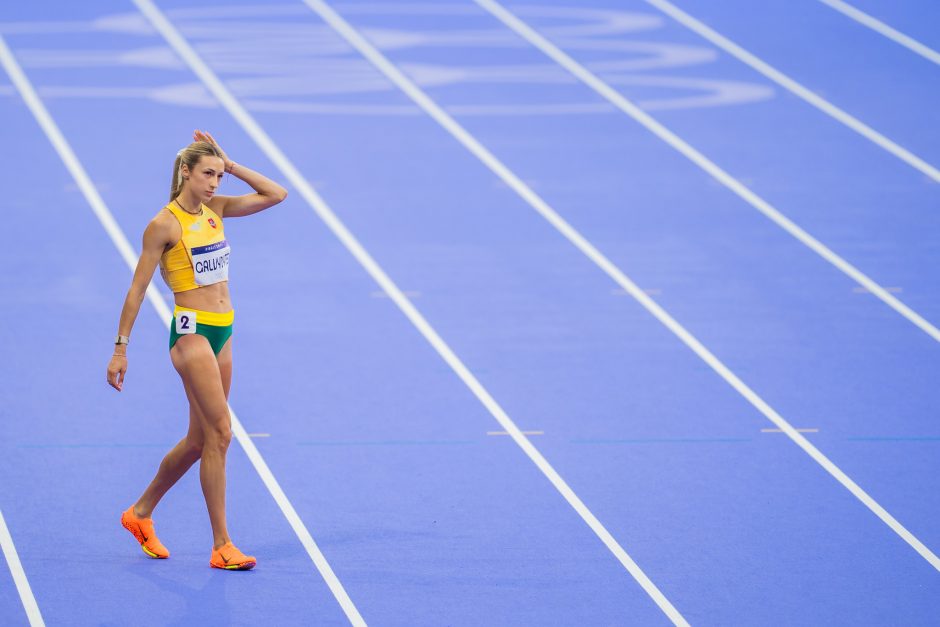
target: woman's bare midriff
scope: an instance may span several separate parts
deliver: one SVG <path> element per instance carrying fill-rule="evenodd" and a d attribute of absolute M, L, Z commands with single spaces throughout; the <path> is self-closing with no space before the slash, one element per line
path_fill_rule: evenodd
<path fill-rule="evenodd" d="M 218 283 L 174 294 L 176 306 L 209 312 L 226 313 L 232 309 L 227 281 Z"/>

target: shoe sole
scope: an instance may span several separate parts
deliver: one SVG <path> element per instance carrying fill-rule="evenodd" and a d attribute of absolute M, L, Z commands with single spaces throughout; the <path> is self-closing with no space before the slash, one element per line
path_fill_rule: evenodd
<path fill-rule="evenodd" d="M 228 570 L 250 570 L 256 566 L 256 562 L 249 561 L 240 564 L 226 565 L 217 565 L 214 563 L 210 562 L 210 565 L 212 568 Z"/>

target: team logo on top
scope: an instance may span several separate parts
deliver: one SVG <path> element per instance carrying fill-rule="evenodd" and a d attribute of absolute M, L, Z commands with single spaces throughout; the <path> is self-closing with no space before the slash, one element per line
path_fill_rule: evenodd
<path fill-rule="evenodd" d="M 217 228 L 216 224 L 213 218 L 208 218 L 207 223 L 213 228 Z"/>

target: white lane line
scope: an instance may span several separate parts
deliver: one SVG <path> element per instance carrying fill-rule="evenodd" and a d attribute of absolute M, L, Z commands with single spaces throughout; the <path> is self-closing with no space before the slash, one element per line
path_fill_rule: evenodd
<path fill-rule="evenodd" d="M 0 512 L 0 545 L 6 560 L 30 624 L 33 627 L 45 626 L 45 624 L 14 545 L 12 538 L 1 510 Z M 0 50 L 4 44 L 0 37 Z"/>
<path fill-rule="evenodd" d="M 940 65 L 940 53 L 897 30 L 855 7 L 841 0 L 818 0 L 821 2 L 888 38 L 905 47 L 928 60 Z"/>
<path fill-rule="evenodd" d="M 662 288 L 646 288 L 642 291 L 651 296 L 662 295 Z M 627 296 L 630 294 L 624 290 L 620 288 L 613 288 L 609 291 L 612 295 L 621 296 Z"/>
<path fill-rule="evenodd" d="M 503 180 L 574 245 L 635 299 L 704 361 L 721 377 L 837 480 L 936 569 L 940 572 L 940 559 L 849 477 L 805 438 L 713 354 L 695 337 L 653 300 L 595 247 L 477 140 L 463 128 L 344 20 L 320 0 L 303 0 L 432 117 Z M 874 287 L 887 296 L 883 289 Z"/>
<path fill-rule="evenodd" d="M 488 431 L 487 434 L 489 436 L 506 436 L 511 435 L 508 431 Z M 544 431 L 520 431 L 524 435 L 544 435 Z"/>
<path fill-rule="evenodd" d="M 900 293 L 904 291 L 901 287 L 893 286 L 887 286 L 883 288 L 890 293 Z M 853 293 L 858 293 L 862 294 L 871 293 L 865 287 L 857 286 L 853 288 Z"/>
<path fill-rule="evenodd" d="M 796 431 L 800 433 L 818 433 L 820 429 L 816 428 L 797 428 Z M 763 433 L 783 433 L 782 429 L 772 428 L 764 428 L 760 430 Z"/>
<path fill-rule="evenodd" d="M 87 201 L 129 268 L 134 271 L 137 264 L 137 255 L 93 184 L 68 142 L 51 116 L 5 42 L 0 35 L 0 61 L 16 86 L 24 100 L 83 193 Z M 233 433 L 319 571 L 352 623 L 359 625 L 365 624 L 300 518 L 252 441 L 230 405 Z M 168 329 L 172 311 L 152 283 L 147 289 L 147 296 Z"/>
<path fill-rule="evenodd" d="M 145 13 L 170 44 L 268 157 L 280 170 L 320 218 L 363 267 L 491 414 L 572 507 L 674 623 L 678 625 L 688 625 L 684 619 L 564 480 L 520 430 L 498 403 L 341 221 L 284 153 L 203 61 L 194 50 L 150 0 L 134 0 L 135 4 Z"/>
<path fill-rule="evenodd" d="M 416 298 L 421 296 L 420 291 L 412 290 L 402 290 L 404 295 L 410 298 Z M 372 298 L 387 298 L 388 294 L 380 290 L 376 290 L 369 293 Z"/>
<path fill-rule="evenodd" d="M 508 27 L 527 40 L 608 100 L 686 157 L 776 224 L 919 328 L 940 343 L 940 330 L 906 305 L 857 268 L 830 249 L 704 155 L 585 68 L 514 15 L 492 0 L 476 0 L 477 4 L 487 10 Z M 657 2 L 662 0 L 647 0 Z"/>
<path fill-rule="evenodd" d="M 799 83 L 688 14 L 666 0 L 645 0 L 677 21 L 802 99 L 866 138 L 928 176 L 935 182 L 940 182 L 940 170 L 925 161 Z"/>

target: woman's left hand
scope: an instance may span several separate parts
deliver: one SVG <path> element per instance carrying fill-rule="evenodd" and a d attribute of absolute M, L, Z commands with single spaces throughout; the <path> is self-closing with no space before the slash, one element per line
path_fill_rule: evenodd
<path fill-rule="evenodd" d="M 200 141 L 210 143 L 218 150 L 222 157 L 224 162 L 224 168 L 226 172 L 230 172 L 232 168 L 233 162 L 221 148 L 213 137 L 209 133 L 197 129 L 194 132 L 194 141 Z"/>
<path fill-rule="evenodd" d="M 128 367 L 127 357 L 123 354 L 117 353 L 113 354 L 107 369 L 107 382 L 119 392 L 122 390 L 124 377 Z"/>

